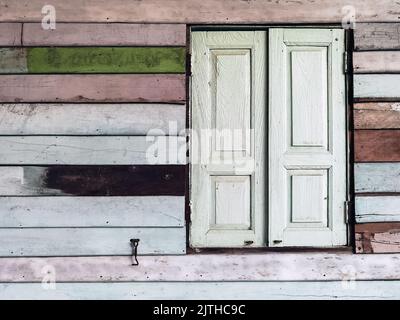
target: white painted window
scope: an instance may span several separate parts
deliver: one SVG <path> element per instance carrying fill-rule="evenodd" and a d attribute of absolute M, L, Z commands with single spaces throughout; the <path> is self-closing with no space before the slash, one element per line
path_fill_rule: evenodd
<path fill-rule="evenodd" d="M 191 223 L 190 242 L 193 247 L 239 247 L 294 246 L 329 247 L 345 245 L 347 241 L 344 205 L 346 198 L 346 123 L 345 78 L 343 66 L 344 48 L 344 31 L 332 29 L 293 29 L 274 28 L 264 31 L 192 32 L 192 65 L 191 108 L 192 120 L 191 147 Z"/>

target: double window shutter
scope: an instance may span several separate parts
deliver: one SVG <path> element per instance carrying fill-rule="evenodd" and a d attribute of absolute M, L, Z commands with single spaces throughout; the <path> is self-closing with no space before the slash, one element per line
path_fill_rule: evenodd
<path fill-rule="evenodd" d="M 191 154 L 192 160 L 191 219 L 192 223 L 190 236 L 191 246 L 198 247 L 316 246 L 314 247 L 345 245 L 347 240 L 344 207 L 346 196 L 346 123 L 345 80 L 343 72 L 344 32 L 340 30 L 322 29 L 271 29 L 267 31 L 221 32 L 193 32 L 192 37 L 192 117 Z"/>

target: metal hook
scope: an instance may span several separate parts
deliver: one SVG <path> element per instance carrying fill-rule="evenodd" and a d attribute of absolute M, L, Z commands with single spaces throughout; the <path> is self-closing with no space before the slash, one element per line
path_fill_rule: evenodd
<path fill-rule="evenodd" d="M 140 239 L 131 239 L 130 241 L 132 248 L 132 266 L 138 266 L 139 264 L 137 257 L 137 250 L 139 243 Z"/>

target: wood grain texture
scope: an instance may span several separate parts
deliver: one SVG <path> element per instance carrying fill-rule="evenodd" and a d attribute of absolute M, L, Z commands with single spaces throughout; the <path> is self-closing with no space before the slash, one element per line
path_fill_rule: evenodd
<path fill-rule="evenodd" d="M 0 74 L 7 73 L 24 73 L 28 72 L 26 55 L 26 50 L 22 48 L 0 48 Z"/>
<path fill-rule="evenodd" d="M 354 98 L 361 98 L 364 100 L 372 99 L 370 100 L 390 101 L 394 100 L 398 101 L 400 94 L 398 89 L 400 86 L 400 74 L 355 74 L 354 77 Z"/>
<path fill-rule="evenodd" d="M 25 23 L 22 41 L 24 46 L 186 46 L 186 24 L 129 24 L 125 23 L 119 24 L 96 23 L 94 24 L 76 23 L 72 24 L 66 23 L 57 23 L 55 30 L 44 30 L 40 23 Z"/>
<path fill-rule="evenodd" d="M 0 46 L 19 46 L 21 45 L 21 41 L 22 25 L 21 23 L 0 23 Z"/>
<path fill-rule="evenodd" d="M 392 223 L 376 223 L 356 224 L 355 228 L 356 236 L 356 253 L 400 253 L 400 223 Z"/>
<path fill-rule="evenodd" d="M 289 300 L 392 300 L 400 299 L 400 281 L 362 281 L 358 282 L 344 281 L 288 282 L 254 282 L 210 282 L 206 283 L 190 282 L 167 282 L 103 283 L 56 283 L 56 288 L 51 291 L 52 286 L 38 283 L 23 283 L 18 284 L 8 283 L 0 283 L 0 298 L 4 300 L 16 299 L 21 300 L 30 299 L 41 300 L 160 300 L 160 305 L 166 300 Z"/>
<path fill-rule="evenodd" d="M 175 103 L 183 103 L 185 99 L 185 79 L 184 75 L 4 75 L 0 77 L 0 102 L 152 102 Z"/>
<path fill-rule="evenodd" d="M 67 47 L 54 47 L 50 48 L 27 48 L 26 51 L 28 73 L 185 73 L 185 48 L 178 48 L 164 47 L 160 48 L 154 47 Z"/>
<path fill-rule="evenodd" d="M 354 168 L 355 174 L 355 193 L 400 193 L 400 184 L 399 180 L 400 174 L 400 163 L 356 163 Z"/>
<path fill-rule="evenodd" d="M 357 23 L 354 33 L 354 41 L 356 50 L 389 50 L 400 49 L 400 23 Z"/>
<path fill-rule="evenodd" d="M 64 195 L 87 196 L 175 196 L 183 196 L 185 193 L 185 166 L 175 165 L 168 165 L 166 166 L 66 166 L 32 167 L 33 166 L 19 167 L 15 166 L 9 167 L 4 166 L 0 167 L 0 195 L 5 196 L 60 196 Z"/>
<path fill-rule="evenodd" d="M 75 0 L 67 2 L 60 0 L 53 0 L 49 3 L 57 7 L 57 22 L 109 22 L 160 23 L 164 22 L 175 23 L 267 23 L 284 23 L 289 21 L 293 23 L 305 22 L 309 23 L 322 22 L 332 22 L 341 23 L 346 13 L 342 11 L 343 6 L 351 5 L 355 7 L 356 22 L 377 22 L 382 21 L 397 22 L 399 17 L 399 4 L 391 0 L 383 0 L 379 2 L 379 11 L 375 1 L 369 0 L 322 0 L 314 1 L 300 0 L 295 2 L 286 0 L 272 2 L 261 0 L 246 1 L 238 0 L 204 0 L 200 2 L 196 0 L 152 0 L 128 2 L 124 0 L 90 0 L 83 2 Z M 0 21 L 37 22 L 42 21 L 41 9 L 44 3 L 39 0 L 2 0 L 0 8 Z"/>
<path fill-rule="evenodd" d="M 355 160 L 357 162 L 383 162 L 400 161 L 400 130 L 356 130 L 354 136 Z"/>
<path fill-rule="evenodd" d="M 164 196 L 150 196 L 146 197 L 0 197 L 0 228 L 27 228 L 82 227 L 184 227 L 184 211 L 185 201 L 184 197 Z"/>
<path fill-rule="evenodd" d="M 9 282 L 42 282 L 44 269 L 48 266 L 52 266 L 56 272 L 57 282 L 101 282 L 105 283 L 116 282 L 132 282 L 171 281 L 181 282 L 196 281 L 199 285 L 203 282 L 218 281 L 218 282 L 235 281 L 241 282 L 250 281 L 330 281 L 353 280 L 398 280 L 400 276 L 398 265 L 398 257 L 392 254 L 374 255 L 355 255 L 351 253 L 307 252 L 296 253 L 278 252 L 267 253 L 207 254 L 192 254 L 181 256 L 145 256 L 140 258 L 140 263 L 139 267 L 132 268 L 130 257 L 115 256 L 111 257 L 61 257 L 39 258 L 0 258 L 0 283 Z"/>
<path fill-rule="evenodd" d="M 373 51 L 369 52 L 353 52 L 353 63 L 354 73 L 400 73 L 400 52 L 394 51 Z"/>
<path fill-rule="evenodd" d="M 155 254 L 184 254 L 186 251 L 186 232 L 184 227 L 177 228 L 29 228 L 7 229 L 0 229 L 0 256 L 65 256 L 120 255 L 131 255 L 132 251 L 130 239 L 140 239 L 140 243 L 138 249 L 138 255 Z"/>
<path fill-rule="evenodd" d="M 0 165 L 52 165 L 56 164 L 79 165 L 110 165 L 114 164 L 123 165 L 182 164 L 186 163 L 186 137 L 160 136 L 156 137 L 146 136 L 85 136 L 2 136 L 0 139 Z"/>
<path fill-rule="evenodd" d="M 95 135 L 99 136 L 106 135 L 127 135 L 142 136 L 149 135 L 156 136 L 167 135 L 172 136 L 185 134 L 186 105 L 170 104 L 0 104 L 0 135 L 84 135 L 88 136 Z"/>
<path fill-rule="evenodd" d="M 368 103 L 356 103 L 354 106 L 354 123 L 355 129 L 400 129 L 400 103 L 389 103 L 372 102 Z"/>
<path fill-rule="evenodd" d="M 400 196 L 375 196 L 371 197 L 367 196 L 361 197 L 356 197 L 355 203 L 356 221 L 358 223 L 390 222 L 395 222 L 400 221 Z"/>

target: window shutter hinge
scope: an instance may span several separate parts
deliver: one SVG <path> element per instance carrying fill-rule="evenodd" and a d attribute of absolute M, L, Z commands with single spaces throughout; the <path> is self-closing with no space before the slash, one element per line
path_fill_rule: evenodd
<path fill-rule="evenodd" d="M 348 74 L 348 66 L 349 60 L 348 56 L 349 54 L 346 50 L 344 53 L 344 60 L 343 58 L 344 64 L 343 68 L 344 74 Z"/>
<path fill-rule="evenodd" d="M 351 201 L 345 201 L 344 203 L 345 219 L 347 225 L 349 222 L 349 216 L 351 208 Z"/>

